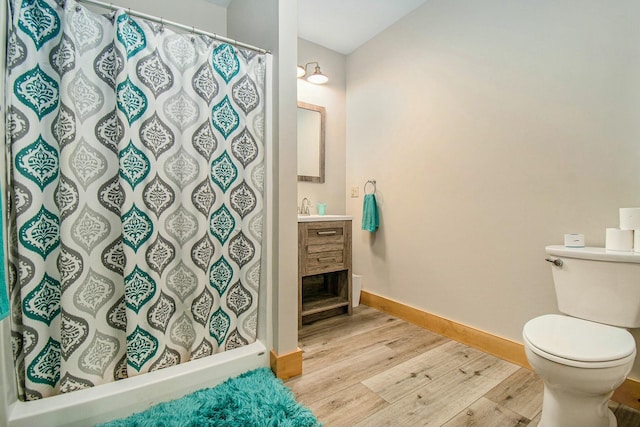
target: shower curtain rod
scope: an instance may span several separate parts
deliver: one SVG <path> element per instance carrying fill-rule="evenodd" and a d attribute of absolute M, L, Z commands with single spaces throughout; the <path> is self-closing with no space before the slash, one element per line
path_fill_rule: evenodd
<path fill-rule="evenodd" d="M 262 53 L 270 53 L 270 51 L 257 47 L 234 40 L 212 33 L 200 30 L 192 26 L 189 26 L 171 21 L 151 15 L 133 10 L 129 8 L 122 7 L 97 0 L 76 0 L 77 2 L 89 4 L 114 11 L 120 9 L 126 10 L 128 14 L 144 19 L 158 23 L 162 25 L 167 25 L 186 31 L 196 34 L 207 36 L 219 41 Z"/>

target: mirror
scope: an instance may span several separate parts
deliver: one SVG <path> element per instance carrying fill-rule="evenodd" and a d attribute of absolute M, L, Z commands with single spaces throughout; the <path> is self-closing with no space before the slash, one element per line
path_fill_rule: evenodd
<path fill-rule="evenodd" d="M 298 181 L 321 183 L 325 183 L 325 108 L 321 106 L 300 102 L 298 102 L 297 117 L 298 140 L 297 143 L 297 159 Z"/>

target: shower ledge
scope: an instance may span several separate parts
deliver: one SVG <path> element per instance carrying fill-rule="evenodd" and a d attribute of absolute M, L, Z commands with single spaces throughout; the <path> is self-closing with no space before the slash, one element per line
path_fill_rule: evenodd
<path fill-rule="evenodd" d="M 311 215 L 298 215 L 298 222 L 305 222 L 326 221 L 339 221 L 352 220 L 352 216 L 348 215 L 320 215 L 315 214 Z"/>

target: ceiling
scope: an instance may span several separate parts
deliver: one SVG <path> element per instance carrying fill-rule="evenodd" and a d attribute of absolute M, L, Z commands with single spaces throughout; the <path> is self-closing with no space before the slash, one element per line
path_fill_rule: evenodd
<path fill-rule="evenodd" d="M 231 4 L 231 0 L 207 0 L 219 6 L 221 6 L 227 8 L 229 4 L 230 2 Z"/>
<path fill-rule="evenodd" d="M 298 33 L 299 37 L 343 54 L 348 54 L 352 52 L 358 47 L 425 2 L 425 0 L 298 0 Z M 226 8 L 232 0 L 207 0 L 215 4 Z"/>
<path fill-rule="evenodd" d="M 302 38 L 343 54 L 349 54 L 361 45 L 425 2 L 425 0 L 298 0 L 298 35 Z"/>

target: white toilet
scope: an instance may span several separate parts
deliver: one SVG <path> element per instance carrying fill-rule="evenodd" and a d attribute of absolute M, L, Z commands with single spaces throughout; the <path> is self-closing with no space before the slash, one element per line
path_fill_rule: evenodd
<path fill-rule="evenodd" d="M 559 311 L 567 315 L 548 314 L 529 320 L 523 328 L 524 345 L 527 358 L 533 369 L 544 382 L 543 407 L 539 427 L 616 427 L 617 421 L 606 405 L 614 390 L 623 382 L 633 366 L 636 350 L 634 338 L 625 328 L 640 328 L 640 253 L 609 251 L 603 248 L 567 248 L 563 246 L 547 246 L 546 251 L 552 268 Z"/>

